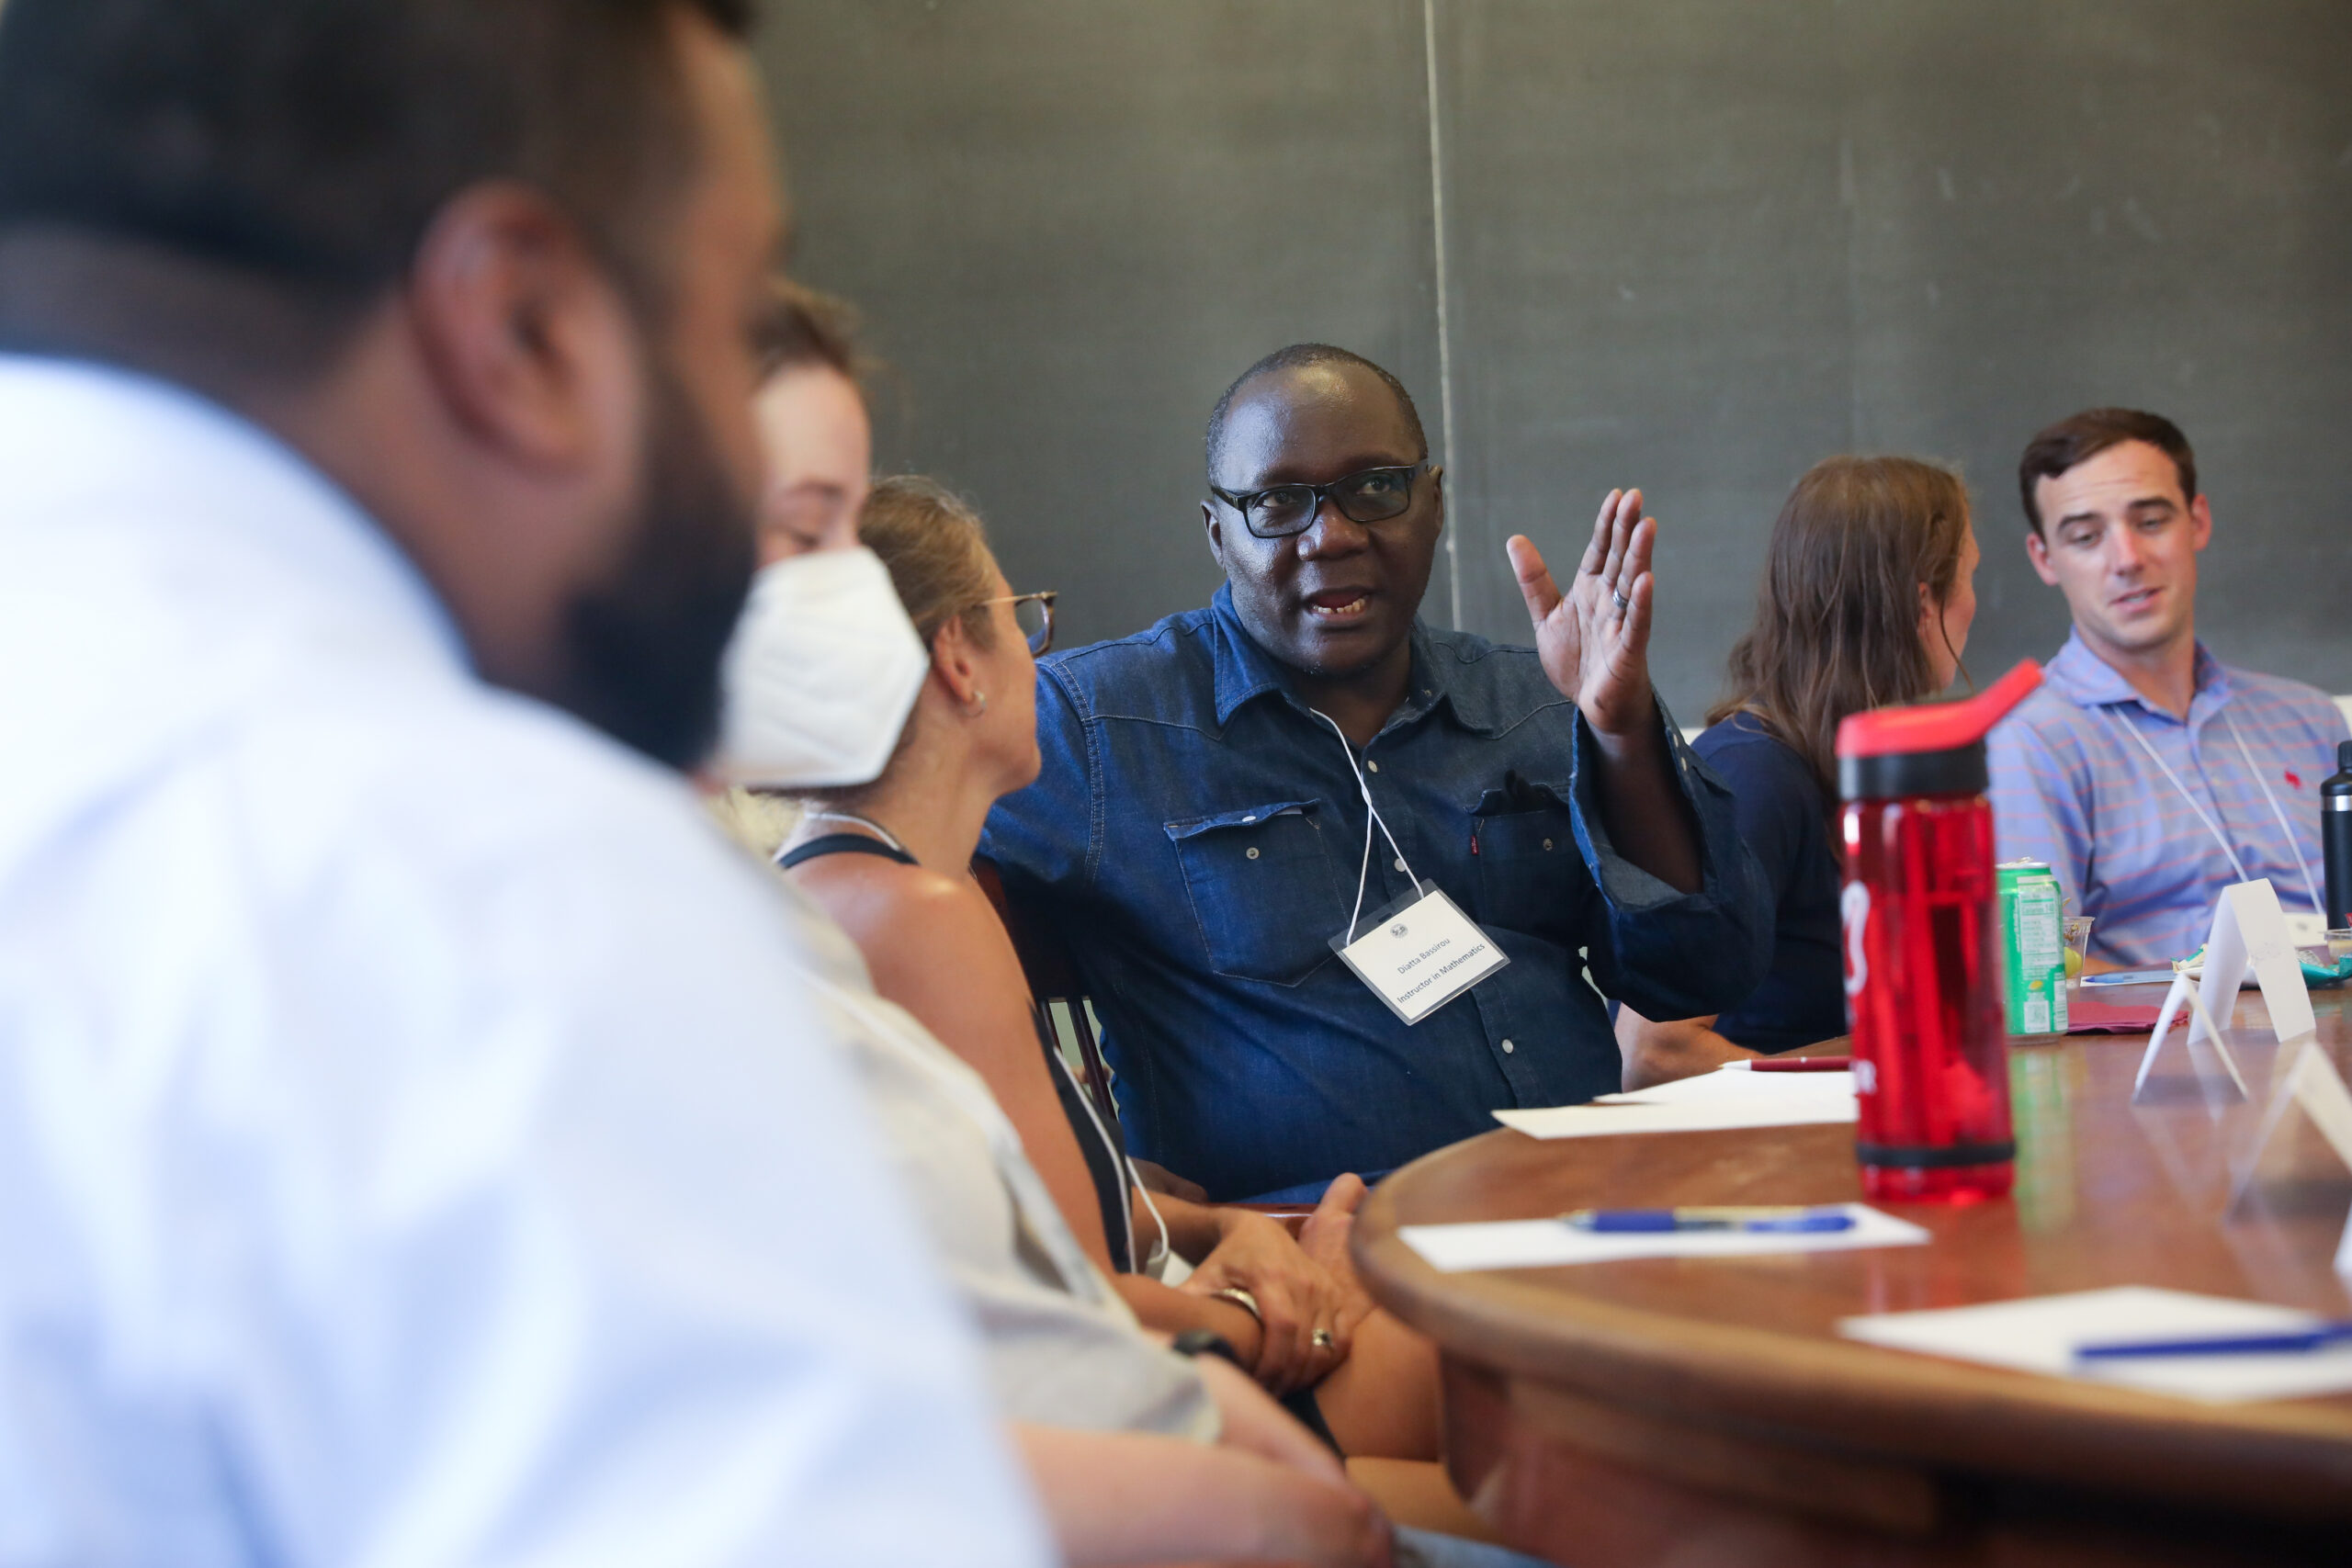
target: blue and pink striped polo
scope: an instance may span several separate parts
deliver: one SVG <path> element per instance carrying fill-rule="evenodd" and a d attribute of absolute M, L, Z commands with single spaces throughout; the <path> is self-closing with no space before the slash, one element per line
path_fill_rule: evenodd
<path fill-rule="evenodd" d="M 2091 953 L 2119 964 L 2145 966 L 2188 955 L 2204 941 L 2221 889 L 2241 879 L 2268 877 L 2290 912 L 2320 906 L 2319 783 L 2334 771 L 2336 745 L 2347 734 L 2345 716 L 2324 694 L 2300 682 L 2222 665 L 2200 642 L 2196 654 L 2195 692 L 2186 721 L 2148 703 L 2075 635 L 2045 670 L 2046 683 L 1991 733 L 1988 749 L 1999 858 L 2030 857 L 2051 864 L 2073 909 L 2094 917 Z"/>

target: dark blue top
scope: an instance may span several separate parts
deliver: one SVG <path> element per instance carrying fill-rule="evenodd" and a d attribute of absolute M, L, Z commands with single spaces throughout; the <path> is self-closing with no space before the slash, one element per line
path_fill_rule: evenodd
<path fill-rule="evenodd" d="M 1795 750 L 1769 734 L 1752 715 L 1736 714 L 1707 729 L 1692 745 L 1735 795 L 1738 829 L 1762 872 L 1774 913 L 1770 970 L 1747 998 L 1720 1015 L 1714 1029 L 1738 1045 L 1763 1052 L 1780 1052 L 1847 1032 L 1839 941 L 1840 870 L 1830 834 L 1827 797 L 1818 778 Z"/>
<path fill-rule="evenodd" d="M 1679 783 L 1702 829 L 1702 889 L 1683 896 L 1612 852 L 1592 795 L 1592 741 L 1574 704 L 1554 690 L 1533 651 L 1416 626 L 1409 698 L 1360 754 L 1374 797 L 1411 866 L 1484 925 L 1511 963 L 1409 1028 L 1336 957 L 1328 941 L 1349 921 L 1368 820 L 1339 734 L 1287 692 L 1282 667 L 1249 639 L 1222 588 L 1210 607 L 1172 617 L 1135 637 L 1060 654 L 1040 666 L 1040 782 L 998 804 L 980 848 L 1001 866 L 1009 894 L 1069 944 L 1102 1024 L 1131 1147 L 1227 1200 L 1320 1184 L 1344 1169 L 1374 1177 L 1441 1145 L 1493 1129 L 1492 1110 L 1578 1102 L 1620 1087 L 1622 1065 L 1601 999 L 1579 976 L 1586 951 L 1595 982 L 1655 1018 L 1713 1012 L 1754 989 L 1769 953 L 1769 903 L 1737 834 L 1730 795 L 1662 720 Z M 1376 910 L 1410 890 L 1385 840 L 1376 842 L 1363 908 Z"/>

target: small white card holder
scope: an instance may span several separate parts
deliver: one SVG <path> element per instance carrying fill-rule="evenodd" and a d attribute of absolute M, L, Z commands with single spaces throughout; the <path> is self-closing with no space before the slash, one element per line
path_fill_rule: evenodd
<path fill-rule="evenodd" d="M 1431 881 L 1329 942 L 1345 964 L 1408 1025 L 1415 1024 L 1510 962 L 1508 955 Z"/>
<path fill-rule="evenodd" d="M 2133 1101 L 2140 1102 L 2177 1018 L 2187 1018 L 2182 1039 L 2199 1073 L 2211 1072 L 2200 1054 L 2200 1044 L 2216 1057 L 2242 1100 L 2250 1094 L 2217 1020 L 2228 1017 L 2249 964 L 2254 970 L 2275 1035 L 2283 1046 L 2315 1032 L 2316 1021 L 2300 963 L 2273 886 L 2266 878 L 2228 886 L 2218 902 L 2200 968 L 2177 970 L 2134 1082 Z"/>

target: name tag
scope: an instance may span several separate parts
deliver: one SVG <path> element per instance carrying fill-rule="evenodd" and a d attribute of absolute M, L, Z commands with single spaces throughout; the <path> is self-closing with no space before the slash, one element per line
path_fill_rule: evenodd
<path fill-rule="evenodd" d="M 1329 943 L 1349 966 L 1407 1025 L 1415 1024 L 1510 962 L 1509 957 L 1431 882 L 1398 904 L 1371 918 L 1352 942 L 1345 932 L 1331 939 Z"/>

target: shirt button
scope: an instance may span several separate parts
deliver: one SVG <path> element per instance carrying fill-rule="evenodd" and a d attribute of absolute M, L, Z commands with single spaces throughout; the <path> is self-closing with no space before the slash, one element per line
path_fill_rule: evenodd
<path fill-rule="evenodd" d="M 1554 840 L 1548 838 L 1542 840 L 1542 848 L 1547 852 L 1551 851 L 1554 847 Z"/>
<path fill-rule="evenodd" d="M 1260 857 L 1260 850 L 1255 846 L 1250 846 L 1246 851 L 1247 858 L 1254 861 Z"/>
<path fill-rule="evenodd" d="M 1501 1050 L 1508 1055 L 1515 1052 L 1515 1043 L 1509 1039 L 1504 1039 L 1500 1043 Z"/>
<path fill-rule="evenodd" d="M 1408 871 L 1407 863 L 1400 857 L 1394 860 L 1394 869 L 1400 873 Z"/>
<path fill-rule="evenodd" d="M 1371 761 L 1367 760 L 1366 766 L 1369 771 L 1375 773 L 1379 772 L 1379 766 L 1376 761 Z"/>

